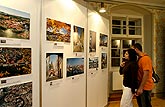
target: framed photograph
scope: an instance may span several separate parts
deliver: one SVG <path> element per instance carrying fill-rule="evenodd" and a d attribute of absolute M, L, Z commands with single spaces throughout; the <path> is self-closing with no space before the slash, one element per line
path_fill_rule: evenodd
<path fill-rule="evenodd" d="M 92 57 L 94 58 L 89 58 L 89 69 L 91 69 L 98 68 L 99 64 L 98 65 L 99 60 L 98 62 L 98 57 Z"/>
<path fill-rule="evenodd" d="M 96 52 L 96 32 L 90 30 L 89 32 L 90 32 L 89 45 L 89 52 Z"/>
<path fill-rule="evenodd" d="M 13 9 L 1 6 L 0 7 L 0 37 L 10 38 L 23 39 L 30 39 L 30 15 L 31 14 L 27 13 Z"/>
<path fill-rule="evenodd" d="M 46 53 L 46 79 L 47 83 L 49 81 L 60 79 L 63 78 L 63 53 Z"/>
<path fill-rule="evenodd" d="M 74 30 L 73 39 L 73 52 L 84 52 L 84 28 L 78 27 L 79 26 L 74 26 Z"/>
<path fill-rule="evenodd" d="M 83 74 L 84 72 L 84 58 L 67 58 L 67 77 L 68 77 L 76 75 Z"/>
<path fill-rule="evenodd" d="M 108 36 L 104 34 L 100 33 L 100 46 L 108 47 L 107 46 L 108 42 Z"/>
<path fill-rule="evenodd" d="M 66 23 L 55 20 L 48 18 L 47 19 L 46 34 L 46 39 L 49 41 L 64 42 L 70 43 L 70 37 L 71 29 L 71 25 Z"/>
<path fill-rule="evenodd" d="M 102 53 L 101 56 L 101 69 L 107 68 L 107 53 Z"/>
<path fill-rule="evenodd" d="M 27 74 L 31 74 L 32 70 L 31 72 L 31 48 L 12 48 L 4 47 L 0 47 L 0 78 L 15 76 L 18 76 Z"/>
<path fill-rule="evenodd" d="M 0 88 L 0 107 L 32 107 L 32 82 L 29 82 L 21 84 L 5 87 L 3 88 Z"/>

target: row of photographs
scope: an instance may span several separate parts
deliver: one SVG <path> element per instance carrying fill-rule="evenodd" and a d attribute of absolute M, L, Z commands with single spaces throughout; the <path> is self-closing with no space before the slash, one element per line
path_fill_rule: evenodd
<path fill-rule="evenodd" d="M 28 40 L 30 39 L 30 15 L 31 14 L 20 11 L 6 7 L 2 6 L 0 6 L 0 37 L 5 38 L 25 39 Z M 46 21 L 46 39 L 47 41 L 60 42 L 65 42 L 70 43 L 71 39 L 71 24 L 66 24 L 68 23 L 58 21 L 53 19 L 47 18 Z M 74 33 L 72 34 L 73 40 L 73 52 L 84 52 L 84 28 L 82 28 L 78 26 L 73 26 L 73 31 Z M 96 52 L 96 32 L 92 31 L 90 31 L 89 52 Z M 107 46 L 108 36 L 104 34 L 100 33 L 100 46 L 108 47 Z M 0 42 L 3 43 L 4 43 L 4 41 Z"/>
<path fill-rule="evenodd" d="M 46 81 L 50 81 L 59 79 L 63 78 L 63 53 L 46 53 Z M 66 76 L 68 77 L 76 75 L 83 74 L 84 72 L 84 58 L 67 58 L 66 61 Z M 93 58 L 89 58 L 89 69 L 97 69 L 99 66 L 99 61 L 98 57 L 91 57 Z M 102 53 L 101 56 L 101 69 L 103 69 L 107 68 L 107 53 Z"/>
<path fill-rule="evenodd" d="M 48 41 L 65 42 L 70 42 L 71 28 L 71 24 L 69 24 L 52 19 L 48 18 L 47 17 L 47 22 L 46 33 L 47 39 Z M 73 27 L 73 31 L 74 33 L 72 34 L 73 38 L 73 52 L 84 52 L 84 28 L 79 27 L 74 25 Z M 90 30 L 89 33 L 89 52 L 96 52 L 96 32 Z M 98 45 L 102 46 L 107 47 L 108 39 L 108 35 L 107 35 L 100 33 L 100 44 Z"/>
<path fill-rule="evenodd" d="M 27 74 L 31 74 L 32 70 L 31 67 L 32 69 L 31 60 L 32 62 L 31 55 L 31 48 L 17 48 L 5 47 L 1 47 L 0 50 L 0 78 L 10 77 L 14 76 L 18 76 Z M 46 81 L 49 81 L 58 79 L 63 78 L 63 64 L 64 60 L 63 57 L 63 53 L 46 53 Z M 82 57 L 80 58 L 67 58 L 66 61 L 67 66 L 66 69 L 66 76 L 68 77 L 84 73 L 84 58 Z M 89 69 L 98 68 L 99 65 L 98 60 L 99 60 L 98 57 L 93 57 L 95 58 L 89 58 Z M 101 69 L 103 69 L 107 68 L 107 53 L 101 53 Z"/>

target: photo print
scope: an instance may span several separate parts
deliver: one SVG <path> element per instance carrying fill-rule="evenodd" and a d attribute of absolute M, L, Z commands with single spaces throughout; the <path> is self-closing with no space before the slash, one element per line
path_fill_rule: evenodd
<path fill-rule="evenodd" d="M 71 25 L 66 23 L 55 20 L 48 18 L 47 19 L 46 34 L 47 40 L 49 41 L 64 42 L 70 43 L 70 37 L 71 29 Z"/>
<path fill-rule="evenodd" d="M 104 34 L 100 33 L 100 46 L 108 47 L 107 46 L 108 40 L 108 36 Z"/>
<path fill-rule="evenodd" d="M 96 52 L 96 32 L 90 30 L 90 34 L 89 43 L 89 52 Z"/>
<path fill-rule="evenodd" d="M 46 53 L 46 79 L 47 83 L 49 81 L 60 79 L 63 78 L 63 53 Z"/>
<path fill-rule="evenodd" d="M 84 28 L 78 27 L 79 26 L 74 26 L 74 30 L 73 39 L 73 52 L 84 52 Z"/>
<path fill-rule="evenodd" d="M 31 14 L 27 13 L 13 9 L 1 6 L 0 7 L 0 37 L 10 38 L 23 39 L 30 39 L 30 15 Z"/>
<path fill-rule="evenodd" d="M 68 77 L 76 75 L 83 74 L 84 72 L 84 58 L 67 58 L 67 77 Z"/>
<path fill-rule="evenodd" d="M 93 58 L 89 58 L 89 69 L 98 68 L 98 57 L 91 57 Z"/>
<path fill-rule="evenodd" d="M 16 48 L 0 47 L 0 78 L 15 76 L 18 76 L 27 74 L 31 74 L 32 70 L 31 72 L 31 48 Z"/>
<path fill-rule="evenodd" d="M 101 69 L 107 68 L 107 53 L 102 53 L 101 56 Z"/>
<path fill-rule="evenodd" d="M 8 87 L 0 88 L 0 107 L 32 107 L 32 82 L 28 82 L 26 83 L 25 83 L 17 85 L 10 86 Z"/>

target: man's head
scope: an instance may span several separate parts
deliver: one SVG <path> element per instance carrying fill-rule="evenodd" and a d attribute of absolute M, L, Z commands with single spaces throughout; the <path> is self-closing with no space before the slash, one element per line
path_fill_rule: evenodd
<path fill-rule="evenodd" d="M 132 47 L 136 52 L 138 54 L 142 52 L 142 47 L 140 43 L 136 43 L 132 45 Z"/>
<path fill-rule="evenodd" d="M 134 49 L 137 49 L 141 51 L 142 53 L 142 47 L 140 43 L 135 43 L 133 46 Z"/>

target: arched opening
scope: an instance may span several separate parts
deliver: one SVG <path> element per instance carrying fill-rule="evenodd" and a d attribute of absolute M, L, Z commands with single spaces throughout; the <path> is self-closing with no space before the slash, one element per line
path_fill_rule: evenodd
<path fill-rule="evenodd" d="M 110 11 L 110 15 L 114 16 L 112 15 L 116 14 L 122 16 L 128 16 L 126 15 L 132 16 L 136 16 L 134 17 L 138 16 L 142 17 L 142 36 L 141 40 L 142 38 L 142 43 L 144 50 L 148 55 L 152 57 L 152 48 L 153 50 L 152 46 L 153 32 L 152 28 L 153 29 L 152 25 L 153 23 L 152 18 L 152 14 L 150 10 L 145 8 L 145 7 L 138 6 L 134 4 L 125 3 L 127 4 L 116 5 L 111 7 Z M 110 83 L 112 83 L 112 85 L 110 85 L 110 94 L 116 93 L 120 93 L 120 91 L 115 91 L 112 89 L 111 91 L 111 87 L 113 87 L 113 81 L 115 80 L 111 79 L 110 80 Z M 110 78 L 112 78 L 113 76 L 113 74 L 111 72 L 115 71 L 116 69 L 114 70 L 110 68 Z"/>
<path fill-rule="evenodd" d="M 143 7 L 137 6 L 133 4 L 128 4 L 128 3 L 126 4 L 118 5 L 111 8 L 110 13 L 113 14 L 122 14 L 126 15 L 124 14 L 131 15 L 135 15 L 139 16 L 138 15 L 143 17 L 143 42 L 145 52 L 151 56 L 152 56 L 152 34 L 153 36 L 152 32 L 153 34 L 152 30 L 153 32 L 152 27 L 152 13 L 147 9 Z"/>

